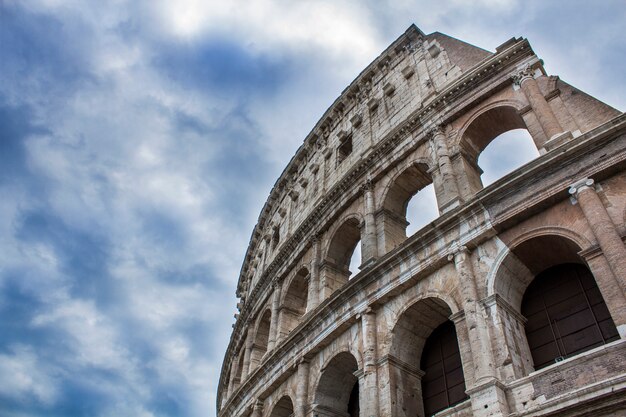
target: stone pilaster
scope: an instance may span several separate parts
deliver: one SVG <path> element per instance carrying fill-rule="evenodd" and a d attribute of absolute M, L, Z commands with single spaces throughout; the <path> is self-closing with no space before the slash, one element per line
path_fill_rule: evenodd
<path fill-rule="evenodd" d="M 278 328 L 279 320 L 279 307 L 281 288 L 278 283 L 274 283 L 272 287 L 273 289 L 271 311 L 270 331 L 269 333 L 267 349 L 268 352 L 272 350 L 276 344 L 279 334 Z"/>
<path fill-rule="evenodd" d="M 611 312 L 616 310 L 621 311 L 619 304 L 623 305 L 626 298 L 626 248 L 604 205 L 596 192 L 593 179 L 585 178 L 571 185 L 569 191 L 572 196 L 572 202 L 579 205 L 601 249 L 603 254 L 609 265 L 612 274 L 596 274 L 595 278 Z M 619 323 L 623 314 L 619 314 L 614 318 L 621 337 L 626 337 L 626 323 Z M 620 293 L 621 297 L 616 297 L 616 293 Z"/>
<path fill-rule="evenodd" d="M 496 378 L 493 353 L 490 341 L 490 336 L 482 307 L 479 303 L 474 274 L 469 257 L 469 250 L 463 246 L 455 246 L 449 256 L 449 260 L 453 260 L 459 277 L 459 283 L 472 358 L 474 375 L 474 380 L 468 388 L 472 402 L 472 408 L 477 415 L 492 416 L 503 416 L 508 415 L 508 406 L 502 385 Z"/>
<path fill-rule="evenodd" d="M 544 142 L 534 137 L 533 138 L 538 149 L 542 149 L 546 148 L 546 144 L 551 140 L 559 138 L 564 132 L 559 122 L 547 101 L 541 92 L 537 83 L 533 76 L 533 69 L 528 67 L 517 72 L 514 76 L 514 81 L 520 88 L 527 99 L 541 126 L 548 140 Z"/>
<path fill-rule="evenodd" d="M 363 400 L 360 406 L 361 410 L 361 415 L 367 417 L 377 417 L 379 414 L 379 399 L 377 365 L 377 317 L 376 312 L 369 308 L 361 316 L 362 339 L 364 366 L 364 391 Z"/>
<path fill-rule="evenodd" d="M 310 367 L 309 362 L 303 359 L 299 362 L 297 370 L 297 381 L 294 417 L 305 417 L 306 415 L 308 404 L 309 373 Z"/>
<path fill-rule="evenodd" d="M 364 198 L 364 208 L 365 212 L 364 219 L 364 232 L 362 236 L 362 267 L 363 267 L 376 260 L 378 253 L 375 213 L 374 188 L 372 181 L 368 179 L 362 187 Z"/>
<path fill-rule="evenodd" d="M 436 125 L 429 130 L 428 134 L 431 138 L 431 145 L 433 157 L 437 164 L 441 178 L 441 186 L 443 194 L 440 198 L 439 206 L 440 212 L 444 212 L 459 205 L 460 203 L 460 193 L 458 183 L 451 163 L 449 150 L 447 144 L 445 132 L 442 126 Z"/>
<path fill-rule="evenodd" d="M 252 327 L 251 327 L 247 334 L 245 344 L 244 358 L 241 379 L 242 383 L 247 377 L 249 372 L 251 354 L 253 346 L 253 340 Z"/>
<path fill-rule="evenodd" d="M 321 250 L 320 236 L 315 235 L 312 239 L 312 259 L 311 263 L 307 305 L 307 311 L 312 311 L 318 306 L 321 300 L 319 300 L 320 284 L 320 272 Z"/>
<path fill-rule="evenodd" d="M 235 384 L 235 377 L 237 370 L 236 368 L 238 356 L 235 356 L 231 362 L 231 366 L 228 384 L 226 398 L 230 398 L 235 388 L 234 386 Z"/>

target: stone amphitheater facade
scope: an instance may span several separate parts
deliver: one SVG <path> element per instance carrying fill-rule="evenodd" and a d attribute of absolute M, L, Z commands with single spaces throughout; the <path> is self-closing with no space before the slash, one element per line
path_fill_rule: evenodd
<path fill-rule="evenodd" d="M 238 283 L 239 311 L 221 372 L 217 398 L 218 417 L 355 416 L 517 416 L 626 415 L 626 248 L 626 115 L 544 72 L 543 64 L 525 38 L 512 38 L 491 53 L 440 33 L 425 34 L 412 25 L 345 89 L 311 131 L 274 186 L 255 226 Z M 485 188 L 477 158 L 492 140 L 510 129 L 527 129 L 540 156 Z M 440 216 L 407 238 L 407 200 L 432 183 Z M 362 261 L 359 271 L 350 278 L 349 261 L 360 240 Z"/>

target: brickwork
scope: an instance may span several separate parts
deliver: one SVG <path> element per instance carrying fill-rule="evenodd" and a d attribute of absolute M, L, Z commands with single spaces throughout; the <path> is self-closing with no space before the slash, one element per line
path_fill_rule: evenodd
<path fill-rule="evenodd" d="M 247 252 L 237 288 L 239 312 L 223 365 L 218 392 L 218 417 L 317 416 L 354 416 L 369 417 L 424 416 L 424 406 L 422 352 L 435 328 L 444 323 L 454 324 L 460 367 L 467 399 L 439 411 L 438 416 L 618 415 L 626 410 L 626 290 L 626 170 L 626 116 L 547 73 L 526 39 L 512 38 L 491 53 L 438 33 L 426 35 L 413 25 L 349 85 L 318 122 L 277 181 L 261 213 Z M 536 371 L 527 335 L 528 318 L 520 312 L 527 288 L 541 271 L 566 263 L 582 264 L 591 272 L 620 338 L 567 357 Z M 541 156 L 484 189 L 477 157 L 500 134 L 518 128 L 527 129 Z M 410 237 L 406 233 L 408 200 L 430 183 L 434 186 L 440 216 Z M 360 241 L 363 264 L 350 279 L 349 258 Z"/>

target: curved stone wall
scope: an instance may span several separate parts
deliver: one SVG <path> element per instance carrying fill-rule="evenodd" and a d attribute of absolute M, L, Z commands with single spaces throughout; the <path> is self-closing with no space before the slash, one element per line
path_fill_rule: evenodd
<path fill-rule="evenodd" d="M 441 415 L 541 415 L 572 404 L 598 413 L 619 408 L 624 401 L 625 366 L 616 359 L 625 353 L 620 339 L 535 372 L 524 329 L 526 319 L 520 312 L 521 299 L 536 274 L 549 266 L 570 262 L 585 264 L 592 272 L 613 321 L 623 338 L 626 331 L 626 252 L 624 248 L 626 197 L 626 121 L 623 114 L 546 73 L 526 39 L 510 39 L 491 53 L 439 33 L 426 35 L 413 25 L 349 85 L 318 122 L 277 181 L 255 226 L 237 287 L 239 312 L 221 372 L 217 407 L 219 416 L 407 416 L 424 415 L 420 355 L 430 333 L 450 319 L 454 324 L 468 399 L 448 407 Z M 501 133 L 520 128 L 527 130 L 541 156 L 483 189 L 477 157 Z M 432 183 L 440 216 L 411 236 L 406 236 L 408 200 Z M 554 400 L 553 379 L 565 371 L 575 374 L 583 366 L 595 366 L 603 372 L 575 381 Z M 362 259 L 359 271 L 349 271 L 351 255 L 359 241 Z M 599 402 L 611 389 L 620 394 Z"/>

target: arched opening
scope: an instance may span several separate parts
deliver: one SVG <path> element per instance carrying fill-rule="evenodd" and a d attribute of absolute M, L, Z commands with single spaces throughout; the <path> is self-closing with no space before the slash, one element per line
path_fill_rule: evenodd
<path fill-rule="evenodd" d="M 232 386 L 231 390 L 234 392 L 239 386 L 241 382 L 245 349 L 243 347 L 236 361 L 234 361 L 231 371 L 233 374 L 231 382 Z"/>
<path fill-rule="evenodd" d="M 407 221 L 406 236 L 411 236 L 419 230 L 434 220 L 439 216 L 439 213 L 434 185 L 430 184 L 420 190 L 408 201 L 406 217 Z"/>
<path fill-rule="evenodd" d="M 619 335 L 604 300 L 590 271 L 585 265 L 567 263 L 553 266 L 538 274 L 528 287 L 523 298 L 521 310 L 527 321 L 525 330 L 535 370 L 537 370 L 567 358 L 618 339 Z"/>
<path fill-rule="evenodd" d="M 283 396 L 276 404 L 272 410 L 270 417 L 290 417 L 294 415 L 293 403 L 289 396 Z"/>
<path fill-rule="evenodd" d="M 334 357 L 322 371 L 315 393 L 314 406 L 315 413 L 321 416 L 342 416 L 359 417 L 359 383 L 357 378 L 354 374 L 358 369 L 358 364 L 354 356 L 347 352 L 341 352 Z"/>
<path fill-rule="evenodd" d="M 502 327 L 520 329 L 514 332 L 500 330 L 505 344 L 502 349 L 496 351 L 496 355 L 509 358 L 510 374 L 517 379 L 533 371 L 617 338 L 617 332 L 603 294 L 587 264 L 578 254 L 581 250 L 580 246 L 569 238 L 559 235 L 540 235 L 524 241 L 513 248 L 500 263 L 493 282 L 493 292 L 499 296 L 498 304 L 509 304 L 507 308 L 499 308 L 497 313 Z"/>
<path fill-rule="evenodd" d="M 377 223 L 383 228 L 384 252 L 392 250 L 406 240 L 408 230 L 412 233 L 431 221 L 439 215 L 435 192 L 432 183 L 432 178 L 428 172 L 428 165 L 421 163 L 415 163 L 403 171 L 393 182 L 385 195 L 382 209 L 378 214 Z M 409 223 L 407 219 L 409 213 L 411 220 L 414 225 L 411 229 L 407 229 Z M 411 201 L 411 211 L 407 211 Z"/>
<path fill-rule="evenodd" d="M 336 230 L 331 241 L 325 258 L 321 266 L 321 287 L 320 289 L 322 300 L 328 297 L 335 291 L 342 287 L 349 279 L 351 275 L 350 268 L 350 263 L 355 250 L 361 239 L 361 229 L 359 220 L 355 218 L 349 218 Z"/>
<path fill-rule="evenodd" d="M 443 300 L 432 298 L 427 298 L 412 305 L 402 314 L 394 327 L 390 352 L 389 369 L 391 402 L 393 408 L 392 415 L 404 417 L 424 417 L 465 400 L 465 381 L 455 327 L 448 317 L 453 313 Z"/>
<path fill-rule="evenodd" d="M 251 371 L 257 367 L 260 363 L 267 350 L 270 331 L 271 319 L 271 312 L 268 308 L 260 318 L 256 327 L 256 331 L 250 359 L 250 369 Z"/>
<path fill-rule="evenodd" d="M 301 268 L 290 283 L 284 298 L 280 311 L 280 336 L 283 337 L 290 333 L 300 322 L 301 318 L 306 312 L 307 308 L 308 291 L 309 271 L 305 268 Z"/>
<path fill-rule="evenodd" d="M 460 142 L 461 150 L 461 158 L 456 159 L 457 172 L 464 172 L 458 178 L 460 190 L 468 190 L 471 195 L 484 187 L 481 178 L 482 170 L 478 163 L 478 158 L 487 147 L 498 137 L 497 144 L 494 144 L 494 151 L 499 153 L 494 158 L 487 154 L 488 166 L 494 167 L 494 173 L 488 173 L 485 177 L 485 183 L 494 182 L 498 173 L 504 174 L 514 169 L 509 164 L 522 164 L 529 161 L 532 156 L 538 155 L 534 142 L 529 134 L 523 134 L 518 131 L 522 129 L 528 133 L 526 124 L 515 108 L 509 105 L 504 105 L 487 110 L 474 119 L 464 132 Z M 528 150 L 532 145 L 534 152 Z M 516 133 L 506 133 L 514 130 Z M 484 162 L 482 157 L 480 162 Z"/>
<path fill-rule="evenodd" d="M 527 163 L 538 157 L 539 153 L 529 133 L 526 129 L 515 129 L 504 133 L 496 137 L 483 151 L 479 156 L 478 161 L 478 165 L 482 171 L 481 179 L 483 186 L 487 186 Z"/>
<path fill-rule="evenodd" d="M 433 331 L 426 341 L 421 358 L 421 368 L 424 373 L 421 380 L 425 416 L 429 416 L 459 403 L 469 398 L 465 392 L 465 383 L 460 353 L 454 324 L 449 319 Z"/>

